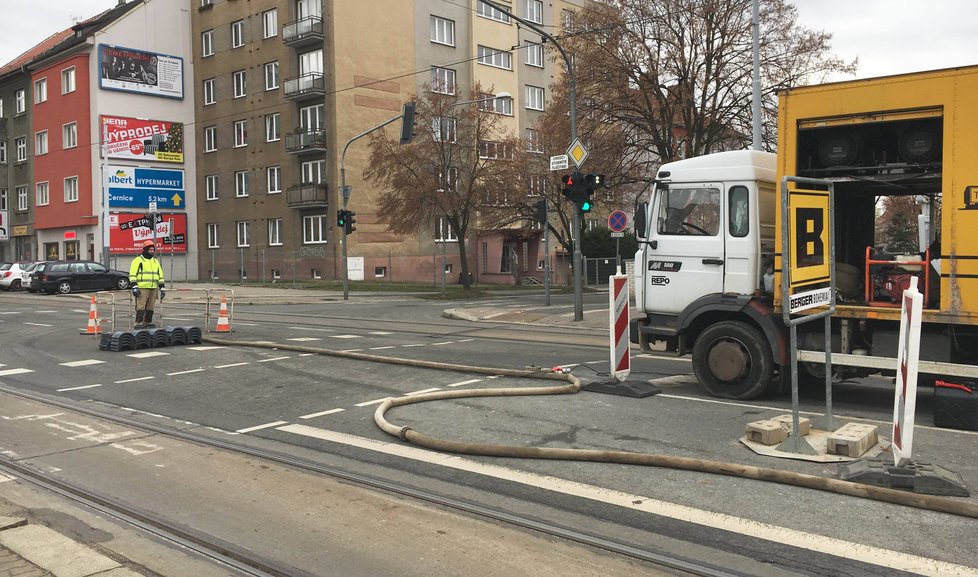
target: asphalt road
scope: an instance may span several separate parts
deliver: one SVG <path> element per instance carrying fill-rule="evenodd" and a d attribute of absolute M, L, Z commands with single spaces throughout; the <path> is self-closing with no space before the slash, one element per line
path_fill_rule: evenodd
<path fill-rule="evenodd" d="M 277 343 L 278 347 L 253 348 L 202 346 L 115 353 L 98 350 L 92 337 L 78 335 L 87 318 L 87 301 L 77 298 L 0 295 L 0 381 L 4 386 L 64 397 L 123 411 L 206 428 L 216 435 L 236 436 L 315 453 L 346 468 L 484 504 L 502 507 L 749 574 L 890 575 L 903 573 L 978 575 L 973 554 L 978 542 L 971 519 L 761 482 L 692 472 L 595 463 L 466 457 L 462 466 L 407 445 L 377 429 L 372 414 L 381 399 L 433 389 L 535 386 L 535 382 L 302 353 L 288 347 L 319 348 L 380 356 L 489 367 L 520 368 L 567 366 L 585 382 L 608 379 L 607 339 L 600 330 L 460 321 L 442 318 L 446 303 L 392 296 L 355 298 L 349 302 L 236 306 L 231 339 Z M 751 452 L 738 441 L 747 422 L 788 412 L 787 397 L 740 404 L 708 399 L 697 390 L 688 360 L 636 355 L 631 380 L 657 383 L 664 393 L 640 399 L 583 392 L 573 396 L 470 399 L 394 408 L 387 417 L 430 435 L 473 442 L 647 452 L 766 467 L 836 477 L 836 464 L 767 458 Z M 928 395 L 921 396 L 914 454 L 958 472 L 970 487 L 978 487 L 975 434 L 930 428 Z M 836 385 L 834 403 L 837 416 L 871 420 L 887 436 L 892 394 L 885 379 Z M 172 305 L 164 313 L 175 324 L 200 324 L 201 314 L 191 306 Z M 817 393 L 803 397 L 801 410 L 819 412 L 823 401 Z M 540 297 L 511 297 L 502 304 Z"/>

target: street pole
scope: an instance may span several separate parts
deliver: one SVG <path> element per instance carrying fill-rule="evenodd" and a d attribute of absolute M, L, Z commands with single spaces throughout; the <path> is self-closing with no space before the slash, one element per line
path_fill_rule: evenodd
<path fill-rule="evenodd" d="M 759 0 L 753 0 L 752 13 L 752 58 L 753 62 L 752 81 L 752 148 L 755 150 L 762 150 L 762 140 L 761 129 L 762 125 L 761 110 L 761 90 L 760 67 L 759 40 Z"/>
<path fill-rule="evenodd" d="M 103 263 L 106 267 L 111 268 L 109 263 L 110 255 L 110 237 L 109 230 L 110 222 L 107 177 L 107 140 L 108 130 L 107 126 L 100 118 L 100 122 L 103 122 L 101 133 L 102 134 L 100 167 L 101 179 L 101 223 L 102 255 Z"/>
<path fill-rule="evenodd" d="M 574 75 L 572 59 L 560 45 L 555 38 L 531 22 L 512 14 L 507 8 L 489 0 L 482 0 L 487 4 L 529 28 L 554 45 L 564 60 L 568 76 L 570 140 L 572 145 L 577 139 L 576 80 Z M 575 209 L 573 214 L 572 231 L 574 249 L 573 254 L 574 314 L 574 321 L 583 321 L 582 255 L 580 246 L 581 224 L 582 215 Z"/>

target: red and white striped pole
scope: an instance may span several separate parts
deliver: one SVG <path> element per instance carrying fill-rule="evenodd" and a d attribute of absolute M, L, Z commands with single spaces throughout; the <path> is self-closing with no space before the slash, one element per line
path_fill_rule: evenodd
<path fill-rule="evenodd" d="M 616 381 L 621 382 L 627 378 L 630 372 L 629 310 L 629 300 L 628 277 L 623 274 L 617 274 L 609 277 L 609 284 L 611 288 L 609 292 L 610 332 L 610 339 L 611 373 Z"/>

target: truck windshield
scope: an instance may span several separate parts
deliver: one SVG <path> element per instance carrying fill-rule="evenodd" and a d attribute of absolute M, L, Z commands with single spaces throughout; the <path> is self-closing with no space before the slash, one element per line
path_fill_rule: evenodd
<path fill-rule="evenodd" d="M 659 234 L 672 235 L 702 235 L 715 236 L 719 233 L 720 217 L 720 191 L 715 188 L 671 188 L 659 191 L 657 230 Z"/>

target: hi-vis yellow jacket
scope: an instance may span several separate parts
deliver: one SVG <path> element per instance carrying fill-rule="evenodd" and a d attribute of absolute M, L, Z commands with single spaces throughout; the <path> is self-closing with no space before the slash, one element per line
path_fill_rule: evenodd
<path fill-rule="evenodd" d="M 129 276 L 130 283 L 141 288 L 150 289 L 157 289 L 164 281 L 162 267 L 158 259 L 154 258 L 146 259 L 141 254 L 133 259 L 130 269 Z"/>

